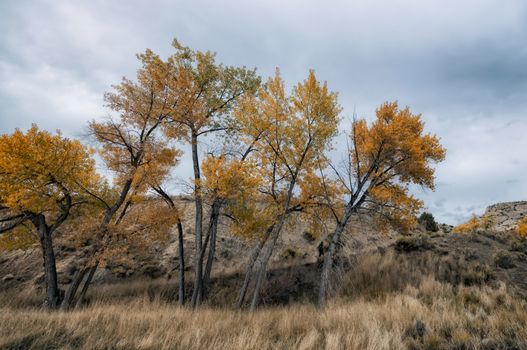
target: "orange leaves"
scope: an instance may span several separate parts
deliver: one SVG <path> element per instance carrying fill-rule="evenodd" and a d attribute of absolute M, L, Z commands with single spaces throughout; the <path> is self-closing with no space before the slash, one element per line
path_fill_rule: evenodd
<path fill-rule="evenodd" d="M 469 220 L 464 223 L 460 224 L 453 228 L 452 232 L 457 233 L 467 233 L 474 232 L 482 227 L 480 220 L 474 213 Z"/>
<path fill-rule="evenodd" d="M 467 221 L 453 228 L 452 232 L 457 233 L 467 233 L 476 232 L 479 230 L 486 229 L 490 228 L 492 223 L 490 219 L 485 215 L 479 218 L 474 214 L 472 214 L 471 218 Z"/>
<path fill-rule="evenodd" d="M 374 172 L 374 177 L 377 182 L 389 181 L 396 178 L 403 182 L 408 182 L 434 189 L 434 170 L 431 166 L 431 162 L 438 162 L 443 160 L 445 156 L 445 149 L 439 144 L 439 140 L 435 135 L 423 134 L 423 124 L 419 115 L 413 115 L 408 108 L 400 110 L 396 102 L 382 104 L 376 112 L 377 118 L 369 128 L 364 120 L 355 123 L 352 137 L 355 142 L 356 148 L 353 157 L 354 164 L 359 166 L 360 174 L 366 174 L 371 168 Z"/>
<path fill-rule="evenodd" d="M 74 196 L 80 196 L 84 188 L 93 188 L 99 185 L 102 180 L 95 171 L 95 164 L 92 158 L 92 151 L 84 146 L 77 140 L 72 140 L 62 137 L 60 133 L 53 135 L 46 131 L 39 130 L 35 124 L 25 134 L 18 130 L 10 135 L 5 134 L 0 137 L 0 203 L 14 210 L 30 211 L 36 213 L 49 212 L 54 213 L 57 209 L 57 203 L 67 194 Z"/>
<path fill-rule="evenodd" d="M 174 108 L 183 97 L 174 94 L 169 88 L 173 73 L 171 65 L 149 50 L 138 56 L 143 66 L 138 70 L 136 82 L 125 78 L 120 84 L 114 86 L 114 91 L 105 95 L 107 106 L 119 114 L 118 122 L 111 118 L 104 122 L 97 122 L 93 121 L 88 125 L 94 138 L 100 143 L 100 154 L 106 164 L 107 168 L 115 173 L 116 184 L 121 186 L 130 180 L 132 190 L 130 195 L 138 198 L 147 190 L 149 185 L 160 185 L 167 176 L 170 170 L 177 162 L 182 153 L 168 140 L 163 138 L 162 129 L 166 128 Z"/>
<path fill-rule="evenodd" d="M 213 196 L 226 200 L 232 200 L 242 195 L 250 196 L 255 194 L 257 187 L 262 180 L 255 171 L 255 164 L 249 161 L 242 161 L 235 159 L 228 159 L 224 156 L 216 157 L 209 156 L 202 162 L 202 172 L 205 178 L 202 182 L 204 190 L 208 192 Z"/>
<path fill-rule="evenodd" d="M 336 93 L 328 91 L 326 84 L 317 81 L 313 71 L 309 72 L 308 79 L 296 85 L 289 97 L 285 92 L 284 83 L 277 69 L 275 76 L 269 79 L 266 85 L 260 89 L 257 96 L 249 96 L 241 102 L 235 112 L 242 133 L 246 142 L 252 142 L 257 138 L 256 149 L 257 164 L 261 167 L 261 173 L 269 187 L 266 192 L 277 198 L 278 192 L 286 190 L 291 181 L 295 182 L 302 176 L 308 172 L 313 172 L 317 165 L 317 157 L 322 155 L 329 147 L 332 138 L 337 131 L 339 108 Z"/>
<path fill-rule="evenodd" d="M 370 210 L 373 217 L 375 218 L 382 228 L 388 224 L 404 231 L 414 228 L 417 223 L 416 216 L 423 204 L 423 202 L 410 195 L 408 189 L 402 185 L 398 184 L 384 184 L 386 185 L 373 187 L 370 191 L 370 199 L 366 208 Z"/>
<path fill-rule="evenodd" d="M 523 238 L 527 238 L 527 217 L 525 217 L 519 221 L 517 225 L 517 233 Z"/>
<path fill-rule="evenodd" d="M 434 172 L 433 163 L 442 161 L 445 156 L 445 149 L 440 145 L 439 140 L 435 135 L 424 134 L 424 125 L 419 115 L 412 114 L 409 108 L 399 109 L 397 102 L 383 104 L 377 109 L 375 121 L 370 125 L 363 119 L 354 121 L 351 136 L 351 142 L 349 172 L 355 180 L 355 184 L 350 184 L 349 188 L 354 190 L 361 197 L 365 192 L 367 199 L 364 207 L 384 221 L 389 221 L 405 229 L 415 226 L 415 216 L 423 203 L 409 194 L 407 186 L 412 183 L 434 190 Z"/>
<path fill-rule="evenodd" d="M 166 91 L 176 103 L 171 104 L 169 116 L 171 123 L 166 124 L 165 132 L 172 138 L 184 138 L 191 143 L 191 136 L 199 136 L 210 132 L 230 129 L 232 119 L 229 113 L 243 95 L 248 94 L 253 94 L 260 84 L 260 78 L 256 75 L 254 70 L 249 70 L 244 67 L 239 68 L 217 64 L 214 53 L 196 51 L 183 46 L 174 40 L 173 46 L 176 52 L 163 63 L 167 68 Z"/>

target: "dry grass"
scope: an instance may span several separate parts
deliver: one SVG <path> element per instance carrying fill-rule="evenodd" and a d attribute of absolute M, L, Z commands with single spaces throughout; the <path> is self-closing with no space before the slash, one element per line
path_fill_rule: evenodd
<path fill-rule="evenodd" d="M 319 312 L 308 302 L 300 298 L 288 306 L 263 308 L 255 313 L 230 309 L 230 294 L 237 291 L 231 287 L 218 285 L 215 292 L 224 303 L 214 302 L 196 312 L 174 305 L 176 287 L 173 280 L 135 281 L 118 284 L 97 286 L 90 291 L 91 306 L 73 312 L 50 312 L 37 308 L 41 296 L 30 289 L 20 291 L 15 294 L 4 293 L 0 295 L 0 349 L 218 349 L 527 349 L 527 302 L 508 293 L 504 284 L 494 281 L 488 286 L 484 266 L 468 258 L 426 252 L 399 254 L 391 252 L 384 254 L 368 254 L 343 262 L 349 269 L 341 270 L 336 295 L 325 312 Z M 285 294 L 297 288 L 284 283 L 292 278 L 286 273 L 271 282 L 269 288 L 281 288 Z M 316 288 L 306 287 L 312 294 L 316 295 Z M 469 280 L 472 286 L 464 286 Z"/>
<path fill-rule="evenodd" d="M 121 304 L 96 303 L 85 309 L 66 313 L 50 312 L 37 309 L 15 309 L 7 307 L 0 308 L 0 349 L 16 348 L 41 349 L 45 348 L 136 349 L 405 349 L 473 349 L 488 348 L 521 349 L 527 347 L 527 316 L 525 303 L 510 296 L 503 285 L 499 288 L 481 287 L 462 287 L 455 289 L 450 285 L 438 282 L 431 278 L 425 278 L 418 287 L 409 286 L 401 292 L 388 294 L 380 298 L 367 300 L 360 298 L 349 301 L 337 299 L 321 314 L 311 306 L 298 305 L 260 310 L 254 314 L 226 309 L 202 309 L 196 312 L 147 298 Z M 423 321 L 426 330 L 421 338 L 415 328 L 416 320 Z"/>

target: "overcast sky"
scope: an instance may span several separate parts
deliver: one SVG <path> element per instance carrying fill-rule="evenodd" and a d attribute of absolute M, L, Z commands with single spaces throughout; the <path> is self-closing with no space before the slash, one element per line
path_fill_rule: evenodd
<path fill-rule="evenodd" d="M 448 151 L 446 161 L 437 167 L 437 188 L 435 192 L 416 191 L 439 221 L 455 224 L 465 219 L 473 212 L 481 214 L 486 206 L 500 201 L 527 200 L 527 2 L 510 0 L 455 0 L 271 1 L 100 1 L 43 1 L 5 0 L 0 2 L 0 133 L 12 132 L 16 128 L 26 129 L 34 122 L 48 130 L 61 129 L 67 136 L 80 136 L 87 121 L 108 114 L 103 107 L 102 94 L 124 76 L 133 77 L 138 66 L 135 55 L 148 47 L 165 57 L 171 53 L 171 41 L 175 37 L 183 44 L 196 49 L 216 51 L 219 62 L 256 68 L 266 78 L 279 66 L 289 87 L 307 76 L 308 69 L 315 69 L 319 79 L 328 81 L 329 87 L 338 92 L 345 119 L 351 117 L 354 110 L 359 117 L 372 118 L 376 107 L 386 100 L 396 100 L 423 116 L 427 130 L 437 134 Z M 190 170 L 187 157 L 178 170 L 180 177 Z"/>

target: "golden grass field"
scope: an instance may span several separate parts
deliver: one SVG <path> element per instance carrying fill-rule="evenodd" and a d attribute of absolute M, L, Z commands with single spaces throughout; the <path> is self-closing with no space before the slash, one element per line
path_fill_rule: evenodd
<path fill-rule="evenodd" d="M 7 306 L 0 308 L 0 348 L 59 349 L 85 348 L 90 349 L 498 349 L 525 349 L 527 345 L 527 312 L 525 303 L 510 296 L 503 285 L 497 288 L 483 287 L 462 287 L 456 290 L 431 278 L 425 278 L 418 288 L 409 286 L 402 291 L 369 300 L 361 298 L 350 301 L 338 299 L 333 301 L 325 311 L 320 312 L 310 305 L 299 305 L 262 309 L 254 313 L 224 309 L 205 308 L 195 311 L 144 297 L 125 304 L 111 304 L 101 301 L 81 310 L 68 312 L 50 312 L 39 309 L 18 308 Z M 425 329 L 420 336 L 416 326 L 417 319 L 423 323 Z"/>
<path fill-rule="evenodd" d="M 0 293 L 0 349 L 272 349 L 527 349 L 527 302 L 496 277 L 485 283 L 486 276 L 503 274 L 480 261 L 469 260 L 463 255 L 455 256 L 453 250 L 448 255 L 438 254 L 432 251 L 408 254 L 391 252 L 362 255 L 354 261 L 350 270 L 337 272 L 335 295 L 325 311 L 316 310 L 312 300 L 300 298 L 282 306 L 268 304 L 253 313 L 233 309 L 238 284 L 217 286 L 215 292 L 203 307 L 195 311 L 177 305 L 174 296 L 177 285 L 172 279 L 136 280 L 94 286 L 89 293 L 90 304 L 82 309 L 67 312 L 47 311 L 39 307 L 42 300 L 42 294 L 31 287 Z M 483 258 L 485 247 L 489 249 L 493 246 L 484 245 L 483 236 L 476 247 Z M 281 289 L 288 288 L 285 282 L 287 274 L 275 280 Z M 473 238 L 467 237 L 463 242 L 468 243 Z"/>

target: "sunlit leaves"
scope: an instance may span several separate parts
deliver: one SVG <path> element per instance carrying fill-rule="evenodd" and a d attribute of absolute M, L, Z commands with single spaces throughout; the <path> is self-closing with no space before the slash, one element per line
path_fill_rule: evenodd
<path fill-rule="evenodd" d="M 519 221 L 517 225 L 517 231 L 521 238 L 527 238 L 527 217 L 525 217 Z"/>
<path fill-rule="evenodd" d="M 24 134 L 20 129 L 9 135 L 1 135 L 0 140 L 0 202 L 13 210 L 27 211 L 35 213 L 52 213 L 57 211 L 57 202 L 64 198 L 65 194 L 73 196 L 82 196 L 84 187 L 94 189 L 101 185 L 102 179 L 95 171 L 95 164 L 92 158 L 93 152 L 76 140 L 72 140 L 62 137 L 61 134 L 53 135 L 46 131 L 39 130 L 35 125 Z"/>
<path fill-rule="evenodd" d="M 383 222 L 391 222 L 405 229 L 412 228 L 416 224 L 415 217 L 423 203 L 410 195 L 408 189 L 408 184 L 413 184 L 434 190 L 434 163 L 442 161 L 445 156 L 445 149 L 441 146 L 437 137 L 431 134 L 424 134 L 424 125 L 420 116 L 412 114 L 409 108 L 399 109 L 396 102 L 382 104 L 377 110 L 375 121 L 370 125 L 363 119 L 354 121 L 350 137 L 352 146 L 350 150 L 351 164 L 349 172 L 356 180 L 354 189 L 365 193 L 368 198 L 363 207 Z M 352 183 L 348 188 L 353 188 Z"/>
<path fill-rule="evenodd" d="M 487 229 L 491 227 L 492 223 L 489 217 L 485 216 L 479 217 L 474 214 L 472 214 L 471 218 L 465 222 L 454 227 L 452 232 L 457 233 L 467 233 L 476 232 L 480 230 Z"/>

